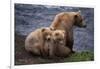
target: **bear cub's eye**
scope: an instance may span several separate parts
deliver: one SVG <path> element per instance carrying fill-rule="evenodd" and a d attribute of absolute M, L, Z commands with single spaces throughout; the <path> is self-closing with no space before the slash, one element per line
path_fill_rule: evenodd
<path fill-rule="evenodd" d="M 60 33 L 56 33 L 55 36 L 58 36 L 59 34 Z"/>

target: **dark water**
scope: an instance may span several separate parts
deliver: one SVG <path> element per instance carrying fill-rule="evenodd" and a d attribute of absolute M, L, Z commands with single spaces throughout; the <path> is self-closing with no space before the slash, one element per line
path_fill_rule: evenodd
<path fill-rule="evenodd" d="M 50 26 L 50 25 L 54 18 L 56 14 L 60 13 L 61 12 L 69 11 L 70 12 L 75 11 L 75 12 L 80 10 L 82 15 L 84 16 L 85 20 L 86 24 L 87 22 L 87 27 L 85 28 L 77 28 L 77 26 L 74 30 L 74 50 L 79 51 L 92 51 L 93 53 L 94 47 L 94 9 L 92 8 L 88 8 L 74 7 L 58 6 L 49 6 L 37 5 L 19 4 L 15 4 L 15 33 L 16 33 L 22 36 L 26 36 L 32 31 L 36 29 L 41 27 Z"/>

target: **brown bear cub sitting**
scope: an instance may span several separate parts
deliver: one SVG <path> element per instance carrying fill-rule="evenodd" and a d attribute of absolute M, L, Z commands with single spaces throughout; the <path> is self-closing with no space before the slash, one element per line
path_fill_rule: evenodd
<path fill-rule="evenodd" d="M 52 39 L 51 41 L 52 35 L 52 29 L 50 27 L 49 30 L 44 29 L 43 34 L 43 38 L 44 42 L 43 51 L 42 55 L 45 57 L 48 57 L 49 55 L 49 47 L 53 46 L 52 45 Z"/>
<path fill-rule="evenodd" d="M 66 45 L 65 42 L 66 42 L 65 35 L 65 31 L 61 30 L 55 30 L 54 32 L 53 30 L 52 37 L 52 42 L 53 40 L 52 46 L 49 47 L 50 51 L 49 49 L 50 53 L 50 56 L 53 57 L 65 57 L 69 55 L 71 51 L 68 47 L 64 46 Z"/>
<path fill-rule="evenodd" d="M 56 30 L 63 30 L 68 33 L 65 35 L 67 35 L 66 40 L 66 46 L 70 48 L 72 53 L 73 51 L 73 41 L 74 43 L 73 34 L 73 26 L 76 26 L 85 28 L 86 27 L 86 23 L 85 23 L 83 18 L 80 12 L 81 11 L 77 12 L 63 12 L 56 15 L 51 25 L 49 26 L 52 28 Z"/>
<path fill-rule="evenodd" d="M 50 28 L 46 27 L 47 28 L 43 28 L 37 29 L 29 34 L 26 39 L 25 42 L 25 49 L 29 52 L 33 53 L 35 55 L 43 56 L 47 56 L 48 54 L 48 47 L 50 44 L 49 45 L 50 40 L 49 42 L 51 35 L 52 32 Z M 47 42 L 47 43 L 46 44 L 46 42 Z"/>

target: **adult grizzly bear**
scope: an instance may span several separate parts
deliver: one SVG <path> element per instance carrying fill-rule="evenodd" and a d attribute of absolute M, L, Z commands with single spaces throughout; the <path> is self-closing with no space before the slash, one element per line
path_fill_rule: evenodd
<path fill-rule="evenodd" d="M 63 12 L 56 15 L 51 25 L 49 26 L 54 29 L 65 30 L 67 35 L 66 38 L 66 46 L 70 48 L 72 52 L 74 52 L 73 49 L 73 45 L 74 41 L 73 36 L 73 26 L 84 27 L 86 27 L 86 23 L 85 23 L 83 18 L 81 14 L 80 15 L 80 11 L 78 12 Z"/>

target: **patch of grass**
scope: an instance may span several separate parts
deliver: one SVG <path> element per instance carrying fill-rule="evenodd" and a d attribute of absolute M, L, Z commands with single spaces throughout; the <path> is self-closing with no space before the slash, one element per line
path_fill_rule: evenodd
<path fill-rule="evenodd" d="M 73 62 L 86 61 L 93 61 L 94 59 L 94 53 L 90 52 L 77 52 L 64 59 L 64 62 Z"/>

